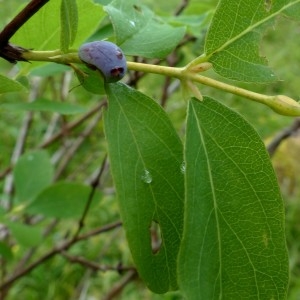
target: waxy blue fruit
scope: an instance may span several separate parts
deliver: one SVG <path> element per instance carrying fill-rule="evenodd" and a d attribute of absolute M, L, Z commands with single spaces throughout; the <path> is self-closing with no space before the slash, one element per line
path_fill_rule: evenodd
<path fill-rule="evenodd" d="M 95 42 L 86 43 L 82 45 L 79 49 L 79 58 L 84 62 L 91 68 L 100 70 L 103 76 L 105 81 L 110 83 L 118 81 L 123 78 L 127 70 L 127 66 L 126 59 L 122 51 L 118 46 L 111 42 L 105 41 L 93 41 Z"/>

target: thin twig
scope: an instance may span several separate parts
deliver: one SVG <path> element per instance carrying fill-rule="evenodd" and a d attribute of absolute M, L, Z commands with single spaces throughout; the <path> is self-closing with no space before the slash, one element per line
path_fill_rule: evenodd
<path fill-rule="evenodd" d="M 15 274 L 19 273 L 25 266 L 32 257 L 37 250 L 37 247 L 32 247 L 34 248 L 29 249 L 25 254 L 20 260 L 12 273 Z M 49 224 L 45 230 L 44 229 L 43 236 L 44 238 L 48 236 L 52 231 L 54 227 L 58 224 L 58 220 L 56 219 Z"/>
<path fill-rule="evenodd" d="M 90 269 L 85 269 L 85 273 L 82 277 L 78 283 L 70 300 L 86 299 L 87 292 L 91 282 L 89 279 L 92 276 L 93 270 L 89 268 Z M 105 239 L 104 243 L 101 247 L 101 250 L 96 259 L 97 261 L 101 261 L 105 256 L 111 247 L 111 244 L 117 240 L 120 233 L 119 230 L 116 230 L 110 234 L 110 238 L 109 239 Z"/>
<path fill-rule="evenodd" d="M 22 154 L 24 152 L 25 146 L 31 125 L 32 125 L 34 113 L 32 112 L 27 112 L 24 117 L 19 133 L 11 158 L 11 164 L 14 165 Z M 28 102 L 32 102 L 36 100 L 39 96 L 39 90 L 40 80 L 36 79 L 32 81 L 32 87 L 29 94 L 28 98 Z M 4 192 L 8 197 L 10 199 L 12 195 L 13 191 L 13 178 L 12 174 L 8 174 L 5 181 L 4 188 Z M 6 202 L 7 206 L 5 209 L 10 210 L 12 206 L 12 200 Z"/>
<path fill-rule="evenodd" d="M 288 127 L 284 129 L 276 135 L 274 139 L 268 144 L 267 149 L 269 153 L 270 157 L 272 157 L 279 146 L 284 140 L 290 137 L 298 132 L 300 128 L 300 118 L 296 118 L 292 124 Z"/>
<path fill-rule="evenodd" d="M 67 125 L 67 130 L 70 131 L 78 127 L 79 126 L 96 113 L 103 107 L 107 106 L 107 101 L 102 101 L 80 118 L 78 120 L 74 121 Z M 62 130 L 52 136 L 48 139 L 40 144 L 37 148 L 42 149 L 46 148 L 64 136 L 64 131 Z M 5 170 L 0 173 L 0 180 L 6 176 L 10 173 L 13 167 L 13 165 L 9 165 Z"/>
<path fill-rule="evenodd" d="M 67 150 L 64 154 L 63 156 L 63 160 L 60 164 L 56 171 L 55 180 L 60 176 L 65 169 L 76 152 L 97 125 L 102 116 L 101 110 L 100 113 L 92 120 L 91 121 L 84 130 L 74 142 L 69 146 Z"/>
<path fill-rule="evenodd" d="M 107 294 L 101 299 L 104 300 L 109 300 L 113 299 L 119 295 L 127 284 L 136 278 L 137 274 L 136 270 L 130 270 L 122 277 L 120 281 L 117 282 Z"/>
<path fill-rule="evenodd" d="M 166 77 L 165 80 L 164 84 L 160 101 L 162 107 L 165 107 L 167 100 L 169 97 L 170 96 L 168 92 L 169 91 L 169 87 L 172 81 L 171 77 Z M 173 67 L 177 64 L 178 60 L 178 56 L 177 56 L 175 51 L 174 50 L 167 58 L 168 65 L 169 67 Z"/>
<path fill-rule="evenodd" d="M 0 285 L 0 292 L 4 291 L 10 287 L 13 283 L 24 276 L 29 273 L 37 267 L 51 258 L 57 254 L 65 250 L 67 250 L 76 243 L 80 241 L 85 240 L 93 236 L 112 230 L 121 226 L 123 224 L 120 222 L 116 222 L 93 230 L 85 234 L 80 235 L 76 239 L 72 238 L 71 240 L 65 242 L 59 246 L 55 247 L 28 266 L 22 270 L 21 270 L 17 273 L 13 275 L 5 281 Z"/>
<path fill-rule="evenodd" d="M 104 266 L 97 263 L 93 261 L 87 260 L 87 259 L 83 257 L 75 256 L 71 255 L 65 251 L 62 251 L 61 254 L 72 263 L 77 263 L 84 266 L 85 267 L 89 268 L 94 271 L 100 271 L 104 272 L 109 271 L 115 271 L 119 272 L 119 273 L 124 271 L 135 270 L 135 268 L 133 267 L 127 267 L 120 264 L 114 267 L 112 266 Z"/>
<path fill-rule="evenodd" d="M 66 100 L 69 95 L 70 84 L 71 82 L 72 77 L 72 73 L 70 72 L 64 72 L 61 81 L 59 92 L 57 91 L 56 84 L 51 80 L 52 85 L 51 83 L 52 98 L 54 101 L 58 99 L 63 102 Z M 58 123 L 61 119 L 62 118 L 61 114 L 57 113 L 53 113 L 52 119 L 49 123 L 44 135 L 43 140 L 44 141 L 48 140 L 53 134 L 56 127 Z M 54 79 L 51 76 L 50 79 Z M 65 127 L 62 128 L 65 129 Z"/>
<path fill-rule="evenodd" d="M 84 226 L 85 219 L 89 210 L 90 207 L 96 191 L 97 187 L 99 184 L 100 180 L 105 168 L 107 157 L 106 155 L 104 158 L 100 169 L 98 175 L 91 184 L 91 186 L 92 188 L 90 193 L 83 213 L 78 223 L 78 227 L 76 232 L 72 238 L 76 240 L 81 231 Z"/>
<path fill-rule="evenodd" d="M 91 117 L 100 110 L 107 105 L 107 102 L 104 100 L 98 104 L 88 112 L 76 121 L 72 122 L 66 126 L 66 128 L 69 132 L 70 131 L 76 128 L 84 122 Z M 54 135 L 50 138 L 44 142 L 39 145 L 38 148 L 45 148 L 47 147 L 58 140 L 63 136 L 64 132 L 62 129 L 61 131 Z"/>
<path fill-rule="evenodd" d="M 176 16 L 180 15 L 188 5 L 189 4 L 189 0 L 183 0 L 180 4 L 175 11 L 174 15 L 175 13 L 175 17 Z"/>

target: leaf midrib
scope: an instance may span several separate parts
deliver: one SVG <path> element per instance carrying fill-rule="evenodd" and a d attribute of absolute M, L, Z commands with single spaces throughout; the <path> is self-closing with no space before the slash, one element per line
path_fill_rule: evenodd
<path fill-rule="evenodd" d="M 218 246 L 219 256 L 219 261 L 220 265 L 219 268 L 219 272 L 220 276 L 219 277 L 219 281 L 222 282 L 222 268 L 221 251 L 222 253 L 221 246 L 221 237 L 219 221 L 218 212 L 218 206 L 215 192 L 214 181 L 211 171 L 211 168 L 210 163 L 208 158 L 209 156 L 206 147 L 204 138 L 197 114 L 193 105 L 191 101 L 191 106 L 193 111 L 194 117 L 196 121 L 199 134 L 203 147 L 205 154 L 206 159 L 207 157 L 207 167 L 209 178 L 209 182 L 211 187 L 213 202 L 214 209 L 216 221 L 218 239 L 218 243 L 219 247 Z M 222 284 L 220 284 L 220 292 L 219 299 L 222 299 L 222 295 L 223 293 L 222 288 Z"/>
<path fill-rule="evenodd" d="M 256 23 L 251 26 L 250 26 L 239 34 L 232 38 L 228 40 L 228 41 L 218 48 L 214 50 L 210 53 L 205 55 L 208 59 L 214 54 L 222 51 L 230 45 L 252 31 L 256 28 L 275 17 L 285 10 L 294 5 L 298 3 L 300 3 L 300 0 L 295 0 L 295 1 L 288 4 L 284 6 L 280 9 L 274 13 L 270 15 Z"/>

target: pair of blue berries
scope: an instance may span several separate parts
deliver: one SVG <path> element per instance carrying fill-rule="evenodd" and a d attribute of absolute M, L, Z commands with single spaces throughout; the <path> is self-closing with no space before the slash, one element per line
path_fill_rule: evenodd
<path fill-rule="evenodd" d="M 79 58 L 91 68 L 100 70 L 102 74 L 105 81 L 109 83 L 116 82 L 123 78 L 127 70 L 127 66 L 126 59 L 122 51 L 118 46 L 113 43 L 106 41 L 95 41 L 88 43 L 84 44 L 80 47 L 78 52 Z"/>

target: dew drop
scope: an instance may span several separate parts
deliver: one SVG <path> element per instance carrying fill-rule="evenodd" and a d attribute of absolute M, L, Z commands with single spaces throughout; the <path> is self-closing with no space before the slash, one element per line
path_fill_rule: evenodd
<path fill-rule="evenodd" d="M 135 27 L 136 26 L 135 22 L 131 20 L 131 21 L 128 22 L 130 23 L 132 27 Z"/>
<path fill-rule="evenodd" d="M 180 166 L 180 170 L 182 174 L 185 174 L 186 170 L 186 165 L 184 160 Z"/>
<path fill-rule="evenodd" d="M 148 170 L 146 169 L 145 168 L 144 172 L 141 177 L 142 181 L 143 181 L 148 184 L 150 184 L 152 181 L 152 176 Z"/>

